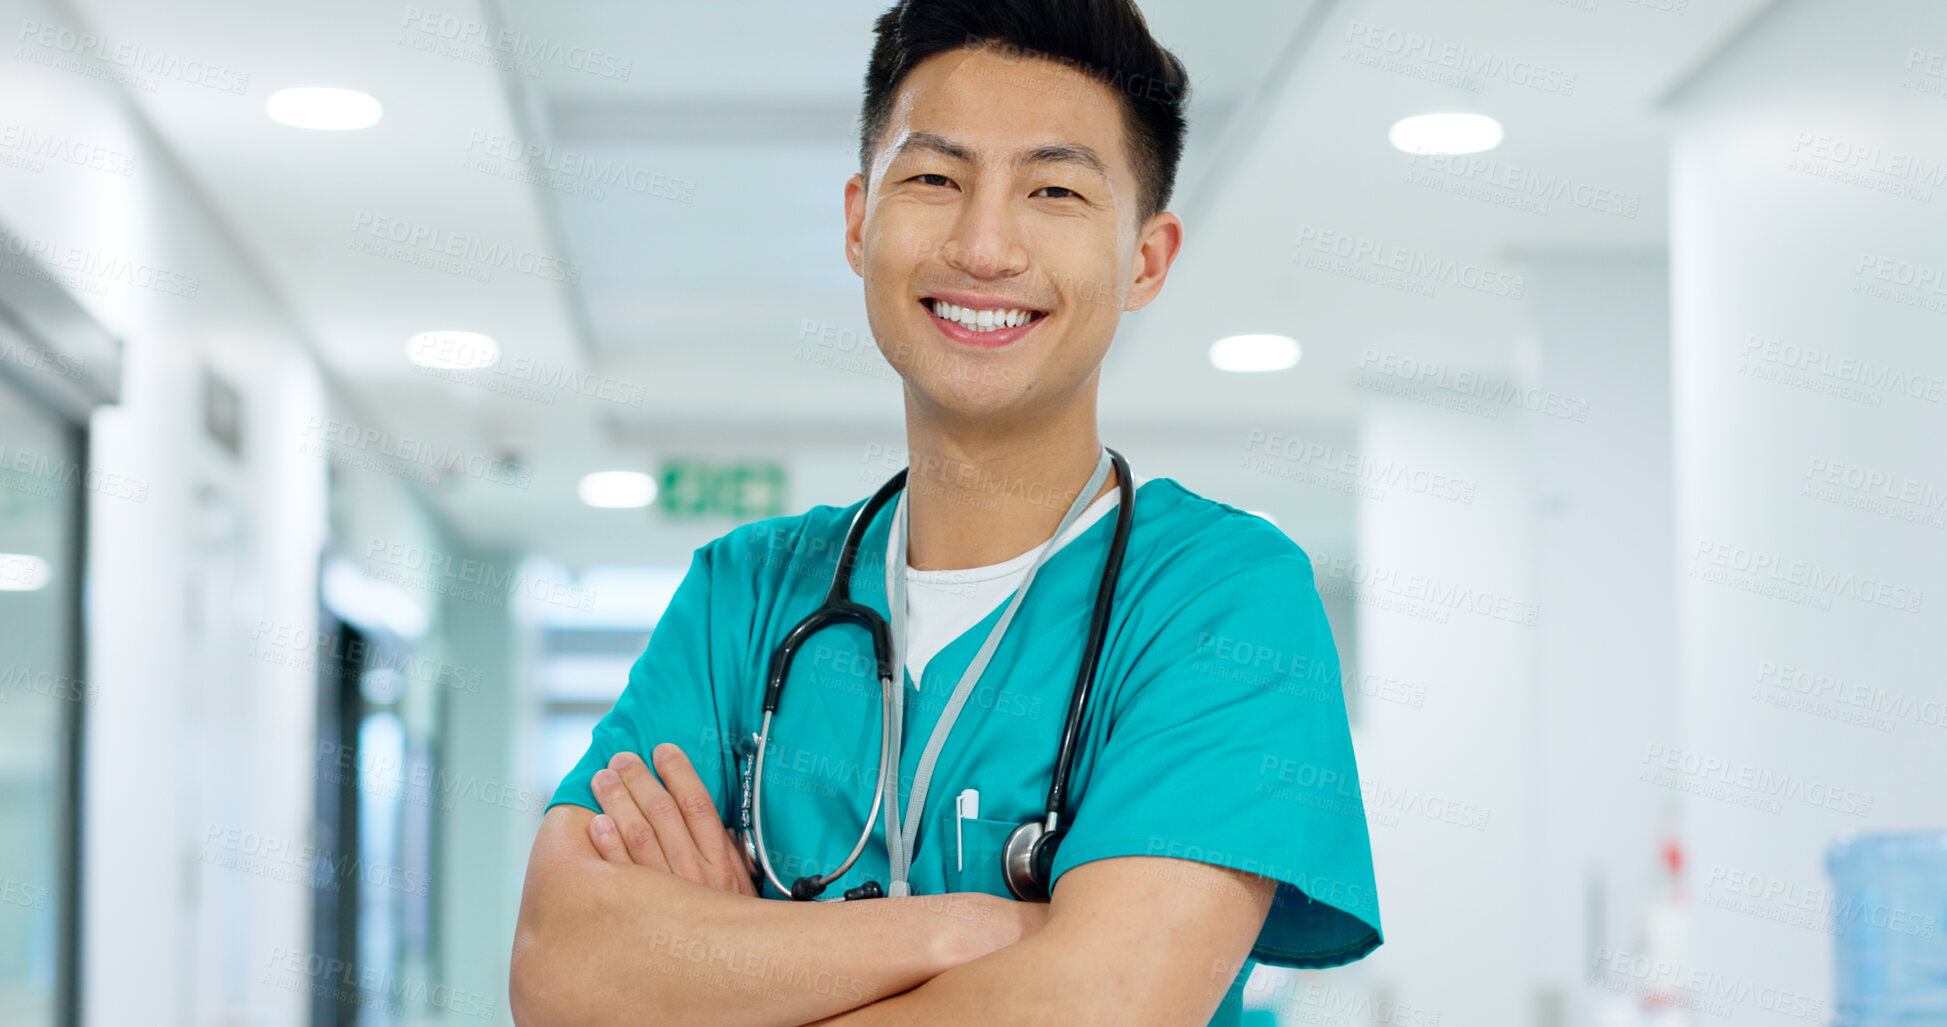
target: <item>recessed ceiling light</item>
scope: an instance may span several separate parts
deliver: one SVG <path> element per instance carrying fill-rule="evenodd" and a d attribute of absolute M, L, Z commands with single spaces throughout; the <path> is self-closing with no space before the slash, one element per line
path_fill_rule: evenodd
<path fill-rule="evenodd" d="M 588 474 L 581 479 L 578 490 L 581 500 L 589 506 L 601 508 L 644 508 L 654 501 L 658 491 L 655 479 L 649 474 L 633 471 L 602 471 Z"/>
<path fill-rule="evenodd" d="M 1504 133 L 1501 124 L 1495 119 L 1485 115 L 1466 113 L 1432 113 L 1405 118 L 1393 125 L 1388 137 L 1394 147 L 1404 152 L 1423 155 L 1446 155 L 1472 153 L 1492 149 L 1502 141 Z"/>
<path fill-rule="evenodd" d="M 293 127 L 320 130 L 352 130 L 365 128 L 377 123 L 382 116 L 382 107 L 377 99 L 368 94 L 354 90 L 326 87 L 294 87 L 275 91 L 266 99 L 266 113 L 276 122 Z"/>
<path fill-rule="evenodd" d="M 417 334 L 409 340 L 408 355 L 412 362 L 421 366 L 445 369 L 476 369 L 490 366 L 498 360 L 499 350 L 496 341 L 483 334 L 464 331 L 431 331 Z"/>
<path fill-rule="evenodd" d="M 1300 360 L 1301 350 L 1297 341 L 1287 336 L 1272 334 L 1245 334 L 1227 337 L 1214 342 L 1209 351 L 1209 358 L 1213 366 L 1220 370 L 1236 372 L 1260 372 L 1282 370 L 1293 366 Z"/>
<path fill-rule="evenodd" d="M 47 561 L 38 556 L 26 554 L 0 553 L 0 591 L 33 591 L 45 588 L 51 577 L 51 568 Z"/>

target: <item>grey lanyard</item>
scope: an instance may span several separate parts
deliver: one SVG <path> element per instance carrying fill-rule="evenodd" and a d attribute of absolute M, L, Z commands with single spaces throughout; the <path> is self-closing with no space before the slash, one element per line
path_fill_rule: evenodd
<path fill-rule="evenodd" d="M 963 673 L 932 730 L 921 757 L 904 817 L 900 816 L 898 800 L 901 732 L 903 728 L 904 684 L 894 687 L 889 742 L 882 756 L 888 761 L 885 829 L 890 867 L 889 897 L 910 895 L 908 875 L 923 805 L 937 757 L 961 709 L 990 660 L 1040 566 L 1056 548 L 1056 544 L 1100 490 L 1113 464 L 1105 448 L 1093 473 L 1029 569 L 1001 617 Z M 887 589 L 894 675 L 903 681 L 905 662 L 907 496 L 913 484 L 910 475 L 889 530 L 891 556 L 887 561 Z"/>

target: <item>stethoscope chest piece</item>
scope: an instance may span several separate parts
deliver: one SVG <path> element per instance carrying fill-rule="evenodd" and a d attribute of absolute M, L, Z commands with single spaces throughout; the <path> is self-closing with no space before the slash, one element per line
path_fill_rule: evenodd
<path fill-rule="evenodd" d="M 1048 832 L 1043 822 L 1036 820 L 1024 822 L 1011 831 L 1004 844 L 1002 852 L 1003 877 L 1010 892 L 1018 901 L 1049 902 L 1050 894 L 1048 885 L 1054 859 L 1063 831 Z"/>

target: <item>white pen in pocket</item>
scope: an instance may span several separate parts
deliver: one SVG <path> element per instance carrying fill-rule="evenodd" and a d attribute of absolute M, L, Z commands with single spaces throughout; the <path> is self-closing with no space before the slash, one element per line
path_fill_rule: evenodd
<path fill-rule="evenodd" d="M 956 870 L 964 872 L 963 829 L 964 819 L 979 817 L 979 792 L 974 789 L 965 789 L 957 796 L 955 801 L 956 815 Z"/>

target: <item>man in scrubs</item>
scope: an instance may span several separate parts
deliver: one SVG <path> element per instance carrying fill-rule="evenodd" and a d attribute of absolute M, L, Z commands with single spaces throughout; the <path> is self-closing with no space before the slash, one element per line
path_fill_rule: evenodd
<path fill-rule="evenodd" d="M 1121 317 L 1158 296 L 1184 235 L 1167 204 L 1185 129 L 1186 71 L 1150 35 L 1130 0 L 910 0 L 882 15 L 866 82 L 860 171 L 844 185 L 845 255 L 862 279 L 871 332 L 902 379 L 910 469 L 906 487 L 868 523 L 850 582 L 852 599 L 886 616 L 897 518 L 906 523 L 900 812 L 913 791 L 926 741 L 1031 566 L 1035 575 L 935 754 L 906 874 L 911 894 L 828 902 L 791 902 L 751 865 L 730 829 L 740 792 L 738 741 L 758 730 L 769 656 L 793 626 L 821 603 L 858 502 L 747 524 L 701 547 L 588 751 L 557 789 L 532 852 L 513 955 L 512 1008 L 520 1023 L 845 1024 L 1237 1024 L 1244 982 L 1255 964 L 1324 968 L 1362 958 L 1382 942 L 1370 850 L 1334 645 L 1305 552 L 1267 521 L 1158 477 L 1135 476 L 1134 518 L 1075 764 L 1071 823 L 1053 864 L 1051 902 L 1015 901 L 1002 880 L 999 847 L 1016 824 L 1041 817 L 1119 498 L 1113 470 L 1059 538 L 1056 530 L 1105 454 L 1095 421 L 1099 368 Z M 764 847 L 782 880 L 833 871 L 853 848 L 871 812 L 881 748 L 879 687 L 867 635 L 844 626 L 819 632 L 792 665 L 765 755 Z M 892 876 L 882 815 L 860 857 L 825 895 Z"/>

